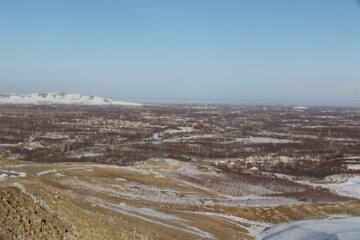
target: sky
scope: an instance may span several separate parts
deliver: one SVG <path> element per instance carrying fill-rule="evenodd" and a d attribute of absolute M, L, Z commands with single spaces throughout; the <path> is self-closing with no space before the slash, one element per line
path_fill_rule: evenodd
<path fill-rule="evenodd" d="M 257 104 L 360 105 L 360 0 L 305 0 L 299 1 L 277 0 L 75 0 L 50 1 L 46 0 L 2 0 L 0 4 L 0 93 L 62 92 L 79 92 L 121 100 L 172 102 L 195 102 Z"/>

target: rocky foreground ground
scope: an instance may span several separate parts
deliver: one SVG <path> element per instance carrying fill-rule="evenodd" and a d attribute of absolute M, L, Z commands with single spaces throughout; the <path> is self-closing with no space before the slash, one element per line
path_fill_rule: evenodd
<path fill-rule="evenodd" d="M 35 203 L 31 197 L 21 192 L 21 190 L 14 187 L 8 188 L 0 188 L 0 239 L 69 239 L 76 238 L 76 236 L 72 231 L 71 226 L 59 219 L 59 217 L 43 208 L 40 204 Z"/>

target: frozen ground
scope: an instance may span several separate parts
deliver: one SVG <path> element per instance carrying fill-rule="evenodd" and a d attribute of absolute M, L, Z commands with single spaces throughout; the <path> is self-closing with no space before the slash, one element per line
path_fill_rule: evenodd
<path fill-rule="evenodd" d="M 226 142 L 224 143 L 233 143 L 252 144 L 265 144 L 269 143 L 276 144 L 295 143 L 296 143 L 296 141 L 285 139 L 280 139 L 264 137 L 248 137 L 246 138 L 236 138 L 236 139 L 232 141 Z"/>
<path fill-rule="evenodd" d="M 298 181 L 298 182 L 307 184 L 318 187 L 326 188 L 335 193 L 339 195 L 354 198 L 360 199 L 360 176 L 335 175 L 333 175 L 325 178 L 324 180 L 330 182 L 325 184 L 311 183 L 308 181 Z"/>
<path fill-rule="evenodd" d="M 283 224 L 266 229 L 257 236 L 257 240 L 284 240 L 288 239 L 297 240 L 311 240 L 309 239 L 318 240 L 353 240 L 360 239 L 360 217 L 353 217 L 351 218 L 344 218 L 334 219 L 318 220 L 300 221 L 287 224 Z"/>
<path fill-rule="evenodd" d="M 341 183 L 328 184 L 324 185 L 322 184 L 319 186 L 325 187 L 336 193 L 340 195 L 357 198 L 358 199 L 360 199 L 360 176 L 356 176 L 354 177 L 348 177 L 346 181 Z"/>

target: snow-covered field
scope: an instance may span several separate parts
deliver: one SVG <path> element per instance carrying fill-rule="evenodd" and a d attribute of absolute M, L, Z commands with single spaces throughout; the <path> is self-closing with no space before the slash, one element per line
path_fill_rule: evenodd
<path fill-rule="evenodd" d="M 264 137 L 248 137 L 246 138 L 236 138 L 235 140 L 226 142 L 224 143 L 233 143 L 252 144 L 265 144 L 269 143 L 276 144 L 295 143 L 298 141 L 296 141 L 285 139 L 280 139 Z"/>
<path fill-rule="evenodd" d="M 285 240 L 289 239 L 294 240 L 330 240 L 334 239 L 339 240 L 355 240 L 360 239 L 360 217 L 352 217 L 348 218 L 343 218 L 320 220 L 315 220 L 301 221 L 284 224 L 265 229 L 264 231 L 260 233 L 257 237 L 258 240 Z"/>
<path fill-rule="evenodd" d="M 356 176 L 354 177 L 348 177 L 344 182 L 331 184 L 319 184 L 318 186 L 324 187 L 340 195 L 356 198 L 360 199 L 360 176 Z"/>

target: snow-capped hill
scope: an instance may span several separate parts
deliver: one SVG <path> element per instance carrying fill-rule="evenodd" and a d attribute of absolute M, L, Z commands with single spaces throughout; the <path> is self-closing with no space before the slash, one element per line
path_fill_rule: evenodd
<path fill-rule="evenodd" d="M 101 97 L 75 93 L 70 94 L 66 93 L 32 93 L 30 94 L 0 94 L 0 104 L 34 104 L 38 105 L 45 104 L 64 104 L 87 105 L 116 105 L 135 106 L 139 106 L 142 104 L 133 103 L 129 102 L 115 101 Z"/>

